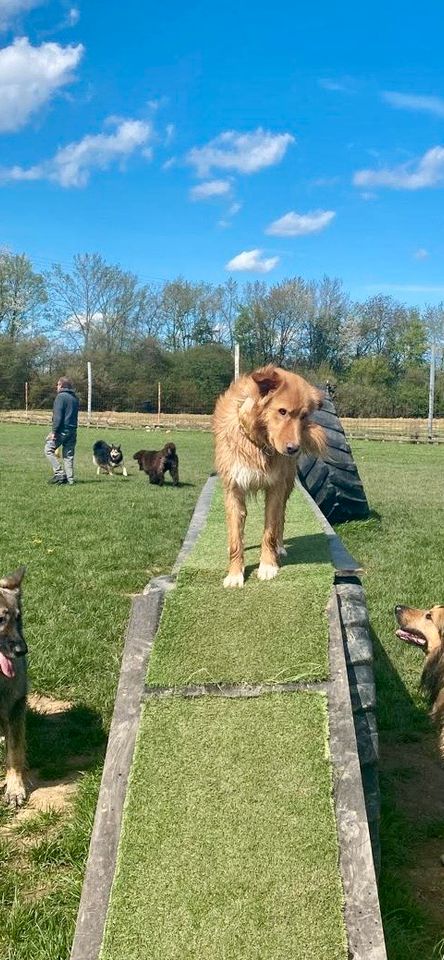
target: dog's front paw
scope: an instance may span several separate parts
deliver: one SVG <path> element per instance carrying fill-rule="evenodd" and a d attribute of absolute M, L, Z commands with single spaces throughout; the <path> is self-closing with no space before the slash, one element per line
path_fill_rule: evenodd
<path fill-rule="evenodd" d="M 257 575 L 259 580 L 270 580 L 276 577 L 279 572 L 279 568 L 277 565 L 261 562 L 258 569 Z"/>
<path fill-rule="evenodd" d="M 6 785 L 4 795 L 4 800 L 7 805 L 14 809 L 21 807 L 25 802 L 27 795 L 27 790 L 22 775 L 18 772 L 14 770 L 9 772 L 6 777 Z"/>
<path fill-rule="evenodd" d="M 236 574 L 228 574 L 225 578 L 222 585 L 226 588 L 234 587 L 235 588 L 242 588 L 244 584 L 244 576 L 243 572 L 240 572 Z"/>

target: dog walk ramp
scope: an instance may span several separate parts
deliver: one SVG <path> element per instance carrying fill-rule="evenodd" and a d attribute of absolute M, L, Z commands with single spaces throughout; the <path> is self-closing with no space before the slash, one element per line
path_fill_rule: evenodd
<path fill-rule="evenodd" d="M 336 635 L 334 659 L 330 647 L 333 572 L 327 540 L 317 516 L 298 489 L 289 501 L 285 539 L 288 555 L 276 580 L 261 584 L 253 574 L 258 564 L 263 510 L 261 500 L 250 502 L 247 525 L 246 582 L 242 590 L 222 589 L 226 558 L 222 492 L 212 477 L 197 509 L 177 578 L 159 578 L 140 601 L 134 664 L 128 646 L 122 669 L 123 693 L 137 704 L 128 727 L 116 701 L 120 722 L 111 731 L 108 755 L 116 743 L 123 760 L 106 763 L 71 960 L 144 960 L 320 960 L 381 960 L 385 958 L 372 862 L 340 634 Z M 163 611 L 149 660 L 145 687 L 135 691 L 150 643 L 143 651 L 140 612 L 144 604 L 156 606 L 156 620 L 163 599 Z M 137 728 L 137 739 L 127 789 L 124 769 Z M 126 796 L 119 842 L 120 819 L 112 789 Z M 215 487 L 207 519 L 205 504 Z M 347 807 L 347 791 L 353 802 L 353 810 Z"/>

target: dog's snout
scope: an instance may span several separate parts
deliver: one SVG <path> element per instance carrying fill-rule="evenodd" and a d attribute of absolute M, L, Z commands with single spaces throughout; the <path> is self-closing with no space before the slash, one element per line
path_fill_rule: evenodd
<path fill-rule="evenodd" d="M 286 449 L 287 454 L 292 455 L 296 454 L 299 450 L 299 445 L 297 444 L 292 443 L 288 443 Z"/>

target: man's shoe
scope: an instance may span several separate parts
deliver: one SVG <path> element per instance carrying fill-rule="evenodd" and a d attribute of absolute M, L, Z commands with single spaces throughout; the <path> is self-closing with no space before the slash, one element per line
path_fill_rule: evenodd
<path fill-rule="evenodd" d="M 66 483 L 67 479 L 65 475 L 54 474 L 53 477 L 48 480 L 48 484 L 53 485 L 62 485 Z"/>

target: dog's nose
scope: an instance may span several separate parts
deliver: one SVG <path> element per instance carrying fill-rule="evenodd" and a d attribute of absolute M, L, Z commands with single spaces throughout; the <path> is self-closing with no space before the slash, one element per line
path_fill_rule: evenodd
<path fill-rule="evenodd" d="M 296 454 L 299 450 L 299 445 L 291 443 L 288 443 L 286 448 L 287 454 L 292 455 Z"/>
<path fill-rule="evenodd" d="M 395 608 L 395 613 L 399 613 L 403 608 L 402 605 L 396 605 Z"/>

